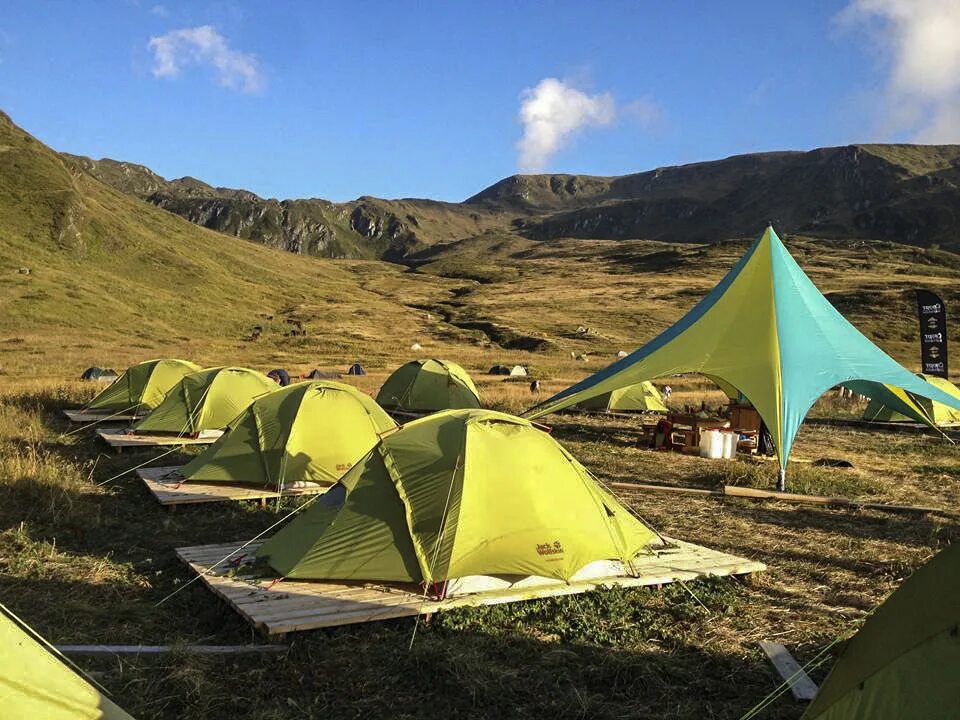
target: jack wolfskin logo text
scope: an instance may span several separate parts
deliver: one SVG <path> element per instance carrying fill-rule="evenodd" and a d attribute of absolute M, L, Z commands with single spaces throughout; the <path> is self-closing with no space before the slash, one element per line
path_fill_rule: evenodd
<path fill-rule="evenodd" d="M 557 540 L 552 543 L 537 544 L 537 553 L 542 556 L 562 554 L 563 550 L 561 543 Z"/>

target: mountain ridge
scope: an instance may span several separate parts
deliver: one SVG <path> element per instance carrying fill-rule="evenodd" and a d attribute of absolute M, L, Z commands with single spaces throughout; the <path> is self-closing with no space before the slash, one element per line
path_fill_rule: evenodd
<path fill-rule="evenodd" d="M 960 145 L 856 144 L 802 151 L 788 150 L 746 154 L 616 176 L 560 174 L 511 175 L 458 203 L 419 198 L 383 199 L 365 195 L 344 203 L 317 198 L 289 199 L 264 198 L 246 189 L 215 187 L 191 176 L 168 180 L 141 164 L 60 153 L 65 162 L 98 180 L 209 229 L 300 254 L 339 258 L 375 258 L 408 264 L 435 245 L 455 242 L 495 231 L 543 241 L 565 238 L 592 240 L 640 239 L 700 243 L 753 235 L 768 222 L 785 231 L 826 239 L 883 240 L 928 247 L 960 248 Z"/>

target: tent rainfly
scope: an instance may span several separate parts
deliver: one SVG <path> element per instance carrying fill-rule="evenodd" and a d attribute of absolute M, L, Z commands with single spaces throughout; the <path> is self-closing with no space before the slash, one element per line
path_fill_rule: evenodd
<path fill-rule="evenodd" d="M 353 376 L 365 376 L 366 374 L 365 370 L 361 364 L 358 362 L 350 366 L 348 370 L 347 374 Z"/>
<path fill-rule="evenodd" d="M 899 401 L 898 403 L 890 402 L 890 398 L 875 396 L 867 406 L 863 416 L 864 420 L 879 422 L 902 422 L 917 421 L 925 423 L 932 423 L 938 426 L 950 426 L 960 424 L 960 412 L 939 402 L 920 397 L 911 397 L 902 393 L 898 393 L 896 388 L 887 388 Z M 925 381 L 960 400 L 960 388 L 944 378 L 930 375 L 918 374 Z"/>
<path fill-rule="evenodd" d="M 0 605 L 0 713 L 7 718 L 31 718 L 47 720 L 134 720 L 110 700 L 103 689 L 77 672 L 74 666 L 50 644 L 4 606 Z"/>
<path fill-rule="evenodd" d="M 375 399 L 384 409 L 408 412 L 431 412 L 446 409 L 480 408 L 480 403 L 477 390 L 468 373 L 457 364 L 442 360 L 429 359 L 411 361 L 394 371 L 387 379 Z"/>
<path fill-rule="evenodd" d="M 260 547 L 257 554 L 283 577 L 318 580 L 358 580 L 424 584 L 438 596 L 509 586 L 517 582 L 549 584 L 629 572 L 630 561 L 661 542 L 660 537 L 599 486 L 573 457 L 548 435 L 525 420 L 499 412 L 484 410 L 451 410 L 416 420 L 389 434 L 330 489 Z"/>
<path fill-rule="evenodd" d="M 960 640 L 958 636 L 960 615 L 960 543 L 954 543 L 916 571 L 869 617 L 859 631 L 847 642 L 826 679 L 801 720 L 945 720 L 956 718 L 960 703 Z"/>
<path fill-rule="evenodd" d="M 348 385 L 331 381 L 300 382 L 263 396 L 253 401 L 214 444 L 182 468 L 179 473 L 185 482 L 218 483 L 264 487 L 280 490 L 293 487 L 303 487 L 305 483 L 331 485 L 378 442 L 379 434 L 396 428 L 396 423 L 367 395 Z"/>
<path fill-rule="evenodd" d="M 509 371 L 509 375 L 515 377 L 526 377 L 528 373 L 525 367 L 520 365 L 516 365 Z"/>
<path fill-rule="evenodd" d="M 143 362 L 128 368 L 109 386 L 102 391 L 85 407 L 89 410 L 117 412 L 127 410 L 152 409 L 159 405 L 168 391 L 182 379 L 185 375 L 199 371 L 201 367 L 191 362 L 177 359 L 156 359 Z"/>
<path fill-rule="evenodd" d="M 579 404 L 580 408 L 587 410 L 600 410 L 608 412 L 640 412 L 645 411 L 667 413 L 668 409 L 664 404 L 661 394 L 649 380 L 644 382 L 632 385 L 605 393 L 585 400 Z"/>
<path fill-rule="evenodd" d="M 235 367 L 216 367 L 206 369 L 184 376 L 166 395 L 163 400 L 149 415 L 134 426 L 134 431 L 138 433 L 173 433 L 184 436 L 195 435 L 204 430 L 223 430 L 257 397 L 277 390 L 278 386 L 274 381 L 258 371 Z"/>
<path fill-rule="evenodd" d="M 866 338 L 831 305 L 793 259 L 771 227 L 767 228 L 720 283 L 679 321 L 633 353 L 525 412 L 526 417 L 538 418 L 603 393 L 654 378 L 681 373 L 698 373 L 717 378 L 736 389 L 755 407 L 774 437 L 780 466 L 779 488 L 784 487 L 784 475 L 795 435 L 811 406 L 824 392 L 839 384 L 869 397 L 885 391 L 884 384 L 960 409 L 960 400 L 913 375 Z"/>

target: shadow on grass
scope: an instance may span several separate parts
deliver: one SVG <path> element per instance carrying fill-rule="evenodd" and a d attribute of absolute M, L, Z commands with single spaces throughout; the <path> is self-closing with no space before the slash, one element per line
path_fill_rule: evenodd
<path fill-rule="evenodd" d="M 354 718 L 359 717 L 450 718 L 738 718 L 779 684 L 779 679 L 755 647 L 743 654 L 706 650 L 691 639 L 639 641 L 631 648 L 543 637 L 541 620 L 508 611 L 497 617 L 480 616 L 477 622 L 437 614 L 430 625 L 421 624 L 411 650 L 412 618 L 294 635 L 289 653 L 277 659 L 245 656 L 234 658 L 185 657 L 162 660 L 138 659 L 113 683 L 125 708 L 146 717 L 169 718 L 233 717 L 238 718 Z M 803 708 L 788 698 L 773 703 L 764 718 L 799 718 Z M 567 615 L 576 615 L 575 606 L 569 602 Z"/>

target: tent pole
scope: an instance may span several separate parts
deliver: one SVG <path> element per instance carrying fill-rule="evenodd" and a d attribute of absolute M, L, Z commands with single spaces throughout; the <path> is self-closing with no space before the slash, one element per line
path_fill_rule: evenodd
<path fill-rule="evenodd" d="M 780 466 L 777 482 L 777 491 L 784 492 L 786 487 L 785 482 L 785 469 Z"/>

